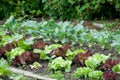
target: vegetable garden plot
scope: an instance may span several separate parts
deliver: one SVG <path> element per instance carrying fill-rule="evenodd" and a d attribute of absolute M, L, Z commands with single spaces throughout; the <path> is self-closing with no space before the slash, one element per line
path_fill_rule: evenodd
<path fill-rule="evenodd" d="M 20 68 L 27 70 L 32 71 L 39 74 L 46 75 L 49 77 L 55 78 L 59 80 L 63 79 L 64 80 L 72 80 L 76 79 L 91 80 L 119 80 L 120 76 L 120 32 L 119 30 L 113 31 L 115 32 L 109 31 L 105 28 L 102 30 L 98 31 L 94 29 L 89 30 L 88 28 L 83 26 L 81 22 L 75 26 L 74 26 L 68 22 L 59 22 L 57 23 L 52 20 L 47 21 L 43 21 L 39 23 L 35 21 L 29 20 L 21 22 L 17 21 L 12 15 L 5 23 L 5 24 L 1 25 L 0 40 L 0 53 L 1 61 L 6 63 L 1 64 L 1 71 L 3 68 L 2 64 L 3 65 L 7 68 L 0 72 L 2 76 L 6 75 L 10 80 L 13 75 L 10 73 L 6 73 L 6 71 L 9 66 L 13 66 L 18 68 L 22 67 Z"/>

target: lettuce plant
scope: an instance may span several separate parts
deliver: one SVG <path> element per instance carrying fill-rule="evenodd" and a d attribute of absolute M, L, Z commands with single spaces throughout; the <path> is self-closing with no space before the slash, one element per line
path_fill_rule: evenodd
<path fill-rule="evenodd" d="M 116 65 L 120 63 L 120 61 L 118 60 L 111 59 L 107 59 L 104 64 L 102 64 L 99 68 L 99 69 L 106 70 L 112 70 L 112 68 Z"/>
<path fill-rule="evenodd" d="M 66 53 L 66 56 L 68 60 L 73 60 L 75 56 L 79 53 L 85 53 L 85 50 L 81 49 L 78 49 L 73 51 L 72 52 L 69 48 Z"/>
<path fill-rule="evenodd" d="M 93 71 L 91 68 L 87 67 L 79 67 L 81 68 L 77 68 L 76 72 L 75 70 L 73 74 L 73 78 L 79 79 L 77 78 L 87 77 L 89 72 Z"/>
<path fill-rule="evenodd" d="M 112 71 L 116 72 L 120 74 L 120 63 L 116 65 L 112 68 Z"/>
<path fill-rule="evenodd" d="M 46 53 L 46 50 L 34 49 L 34 51 L 32 52 L 40 54 L 40 59 L 44 60 L 49 59 L 48 53 Z"/>
<path fill-rule="evenodd" d="M 73 78 L 77 79 L 85 77 L 85 78 L 89 78 L 90 80 L 94 80 L 94 79 L 98 80 L 102 78 L 102 73 L 104 72 L 100 71 L 95 70 L 95 71 L 92 69 L 88 67 L 80 67 L 79 69 L 78 67 L 76 71 L 74 71 L 73 76 Z"/>
<path fill-rule="evenodd" d="M 12 62 L 12 64 L 17 66 L 22 65 L 24 65 L 26 63 L 32 63 L 39 60 L 40 59 L 39 56 L 41 55 L 31 52 L 33 51 L 28 51 L 24 52 L 20 55 L 15 56 L 15 57 Z"/>
<path fill-rule="evenodd" d="M 103 72 L 101 71 L 92 71 L 88 73 L 88 77 L 92 80 L 96 80 L 94 79 L 99 80 L 103 77 L 102 76 Z"/>
<path fill-rule="evenodd" d="M 34 53 L 36 53 L 40 54 L 40 59 L 44 60 L 49 59 L 50 59 L 49 54 L 53 49 L 63 46 L 59 44 L 53 44 L 49 46 L 46 45 L 44 50 L 36 49 L 33 50 Z"/>
<path fill-rule="evenodd" d="M 74 57 L 74 61 L 76 64 L 84 66 L 85 64 L 85 60 L 87 60 L 89 56 L 92 56 L 93 54 L 89 49 L 87 52 L 83 53 L 79 53 Z"/>
<path fill-rule="evenodd" d="M 11 75 L 12 72 L 9 70 L 9 65 L 7 61 L 2 58 L 1 60 L 0 58 L 0 76 L 9 75 Z"/>
<path fill-rule="evenodd" d="M 102 76 L 104 80 L 120 80 L 120 74 L 112 71 L 107 70 L 109 71 L 105 71 Z"/>
<path fill-rule="evenodd" d="M 53 61 L 48 64 L 49 69 L 54 71 L 61 70 L 65 70 L 65 72 L 69 72 L 71 68 L 71 65 L 72 61 L 66 60 L 65 61 L 62 57 L 58 57 L 56 58 L 53 60 L 51 60 Z"/>
<path fill-rule="evenodd" d="M 9 52 L 6 53 L 7 55 L 8 60 L 10 61 L 15 58 L 15 56 L 21 55 L 24 51 L 25 53 L 25 50 L 19 47 L 14 49 L 13 49 Z"/>
<path fill-rule="evenodd" d="M 71 45 L 67 44 L 63 45 L 63 46 L 53 49 L 50 53 L 51 56 L 59 57 L 60 56 L 64 58 L 66 57 L 66 53 L 68 49 L 71 49 Z"/>
<path fill-rule="evenodd" d="M 105 62 L 110 56 L 110 55 L 107 56 L 103 54 L 99 54 L 97 53 L 92 56 L 88 57 L 88 58 L 85 62 L 85 64 L 86 66 L 91 68 L 94 69 L 99 66 L 101 62 Z"/>

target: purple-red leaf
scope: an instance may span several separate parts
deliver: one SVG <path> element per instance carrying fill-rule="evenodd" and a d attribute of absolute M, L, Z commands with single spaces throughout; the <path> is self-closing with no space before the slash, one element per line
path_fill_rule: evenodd
<path fill-rule="evenodd" d="M 66 57 L 66 53 L 68 49 L 71 49 L 71 45 L 67 44 L 63 45 L 63 46 L 53 49 L 50 53 L 51 56 L 55 55 L 57 57 L 61 56 L 61 57 L 65 58 Z"/>
<path fill-rule="evenodd" d="M 45 49 L 46 43 L 42 40 L 35 40 L 34 44 L 32 46 L 33 49 Z"/>
<path fill-rule="evenodd" d="M 102 64 L 99 68 L 99 69 L 106 70 L 112 70 L 112 69 L 116 64 L 120 63 L 120 61 L 119 60 L 107 59 L 104 64 Z"/>
<path fill-rule="evenodd" d="M 39 60 L 40 59 L 40 55 L 32 52 L 33 51 L 30 51 L 22 53 L 22 55 L 18 56 L 15 57 L 12 63 L 14 65 L 22 65 L 26 63 L 32 63 Z"/>
<path fill-rule="evenodd" d="M 105 71 L 103 74 L 103 79 L 106 80 L 120 80 L 120 79 L 118 79 L 120 76 L 120 74 L 115 72 L 109 71 Z"/>
<path fill-rule="evenodd" d="M 15 45 L 13 43 L 9 43 L 4 46 L 4 47 L 6 51 L 10 51 L 15 48 Z M 15 42 L 15 44 L 16 44 L 16 43 Z"/>
<path fill-rule="evenodd" d="M 0 47 L 0 57 L 2 57 L 6 58 L 5 49 L 4 47 Z"/>
<path fill-rule="evenodd" d="M 87 60 L 89 56 L 92 56 L 94 54 L 89 50 L 85 53 L 79 53 L 75 56 L 74 61 L 76 64 L 83 66 L 85 65 L 85 60 Z"/>

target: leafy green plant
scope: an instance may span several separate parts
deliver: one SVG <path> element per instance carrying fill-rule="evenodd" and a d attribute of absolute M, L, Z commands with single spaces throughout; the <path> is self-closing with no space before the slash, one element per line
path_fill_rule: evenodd
<path fill-rule="evenodd" d="M 49 59 L 50 59 L 47 53 L 43 50 L 38 49 L 34 49 L 33 53 L 34 52 L 35 53 L 39 53 L 40 55 L 40 59 L 44 60 Z"/>
<path fill-rule="evenodd" d="M 118 33 L 114 33 L 113 36 L 114 34 L 111 46 L 115 48 L 115 49 L 120 55 L 120 38 L 119 40 L 120 35 L 119 34 L 120 32 L 116 32 Z"/>
<path fill-rule="evenodd" d="M 52 62 L 49 63 L 48 66 L 50 70 L 56 71 L 61 70 L 65 70 L 65 72 L 69 72 L 71 68 L 71 65 L 72 61 L 62 59 L 62 57 L 60 57 L 53 59 Z"/>
<path fill-rule="evenodd" d="M 24 14 L 30 15 L 28 14 L 35 15 L 36 15 L 36 16 L 42 13 L 43 12 L 41 12 L 43 7 L 42 2 L 43 1 L 35 0 L 32 2 L 28 0 L 26 1 L 17 0 L 19 1 L 9 0 L 10 1 L 2 0 L 1 0 L 0 3 L 0 8 L 1 6 L 0 12 L 3 12 L 0 14 L 0 18 L 6 18 L 10 16 L 11 14 L 17 17 L 22 16 L 26 15 Z"/>
<path fill-rule="evenodd" d="M 2 38 L 1 42 L 3 46 L 4 46 L 9 43 L 13 43 L 13 45 L 15 41 L 16 42 L 24 37 L 22 36 L 24 35 L 16 34 L 11 36 L 7 35 L 6 35 L 3 37 Z M 16 46 L 16 45 L 15 44 L 15 46 Z"/>
<path fill-rule="evenodd" d="M 89 58 L 85 61 L 85 65 L 90 68 L 94 69 L 100 65 L 100 62 L 104 61 L 102 62 L 104 62 L 111 56 L 109 55 L 107 56 L 103 54 L 99 54 L 97 53 L 92 56 L 88 57 Z"/>
<path fill-rule="evenodd" d="M 92 69 L 88 67 L 80 67 L 79 69 L 78 67 L 76 71 L 74 71 L 73 76 L 73 78 L 77 79 L 85 77 L 85 78 L 89 78 L 91 80 L 97 79 L 98 80 L 102 78 L 102 73 L 104 72 L 100 71 L 95 70 L 95 71 Z"/>
<path fill-rule="evenodd" d="M 84 77 L 88 77 L 88 73 L 94 70 L 90 69 L 92 68 L 86 67 L 80 67 L 79 69 L 78 67 L 76 71 L 74 71 L 73 76 L 73 78 L 77 78 L 76 79 Z"/>
<path fill-rule="evenodd" d="M 102 79 L 102 76 L 103 72 L 101 71 L 92 71 L 88 73 L 88 77 L 92 80 L 92 79 L 95 80 L 93 79 L 100 80 Z"/>
<path fill-rule="evenodd" d="M 7 41 L 12 42 L 14 40 L 15 41 L 16 41 L 14 37 L 14 36 L 18 36 L 19 39 L 23 36 L 17 33 L 22 33 L 24 35 L 28 34 L 29 35 L 41 38 L 45 39 L 43 40 L 46 41 L 51 41 L 64 43 L 68 42 L 74 44 L 77 42 L 78 43 L 82 46 L 85 42 L 89 48 L 91 46 L 95 44 L 96 44 L 103 48 L 103 49 L 106 48 L 111 49 L 113 46 L 118 53 L 119 51 L 119 39 L 116 38 L 119 38 L 119 31 L 114 31 L 116 32 L 109 31 L 106 29 L 100 31 L 94 30 L 90 30 L 86 27 L 83 26 L 84 21 L 82 21 L 78 24 L 73 27 L 73 25 L 69 22 L 68 21 L 64 22 L 60 22 L 56 23 L 53 19 L 47 21 L 43 20 L 39 23 L 35 21 L 29 20 L 21 22 L 23 23 L 18 23 L 18 22 L 12 15 L 5 23 L 2 27 L 2 28 L 7 30 L 8 32 L 13 33 L 12 37 L 7 35 L 6 37 L 3 37 L 3 40 L 7 40 L 1 43 L 1 45 L 5 45 Z M 13 38 L 13 40 L 12 41 L 11 39 Z M 22 44 L 24 42 L 23 40 Z M 16 33 L 18 34 L 15 34 Z"/>
<path fill-rule="evenodd" d="M 21 55 L 24 51 L 25 53 L 25 50 L 19 47 L 18 47 L 14 49 L 13 48 L 10 52 L 6 52 L 8 60 L 10 61 L 16 57 L 14 56 Z"/>
<path fill-rule="evenodd" d="M 72 51 L 68 49 L 66 53 L 67 59 L 69 60 L 73 60 L 76 54 L 77 55 L 79 53 L 84 53 L 86 51 L 82 49 L 79 49 Z"/>
<path fill-rule="evenodd" d="M 119 73 L 120 73 L 120 64 L 115 65 L 112 69 L 112 71 Z"/>
<path fill-rule="evenodd" d="M 57 71 L 54 73 L 49 74 L 49 77 L 54 78 L 58 80 L 65 80 L 64 75 L 59 71 Z"/>
<path fill-rule="evenodd" d="M 41 67 L 43 66 L 39 63 L 38 62 L 34 62 L 31 66 L 30 64 L 31 69 L 35 68 L 36 69 L 40 68 Z"/>
<path fill-rule="evenodd" d="M 64 0 L 57 0 L 49 1 L 51 0 L 47 0 L 43 3 L 45 3 L 44 6 L 44 10 L 46 11 L 45 13 L 49 15 L 51 17 L 56 17 L 64 20 L 67 19 L 91 19 L 98 18 L 100 19 L 104 17 L 108 18 L 112 18 L 117 17 L 119 16 L 115 16 L 118 14 L 120 17 L 119 12 L 120 12 L 119 7 L 120 9 L 119 3 L 120 1 L 118 0 L 114 1 L 106 0 L 108 1 L 104 0 L 94 0 L 96 1 L 82 0 L 83 1 L 79 0 L 68 0 L 70 1 Z M 113 12 L 114 11 L 115 13 L 109 13 L 109 12 Z M 110 7 L 110 8 L 108 7 L 109 5 Z M 98 14 L 101 13 L 103 14 Z M 107 12 L 105 12 L 106 10 Z M 115 15 L 113 14 L 117 14 Z"/>
<path fill-rule="evenodd" d="M 50 59 L 49 55 L 52 50 L 56 48 L 63 46 L 59 44 L 53 44 L 49 46 L 46 46 L 44 50 L 36 49 L 35 48 L 33 52 L 35 53 L 39 53 L 40 55 L 40 59 L 47 60 L 45 59 Z"/>
<path fill-rule="evenodd" d="M 34 37 L 30 37 L 29 39 L 24 40 L 23 38 L 17 41 L 17 46 L 21 48 L 26 50 L 30 50 L 31 49 L 31 45 L 34 44 L 34 40 L 35 38 Z"/>
<path fill-rule="evenodd" d="M 93 41 L 97 42 L 102 48 L 103 48 L 107 46 L 111 46 L 108 44 L 110 41 L 111 36 L 110 38 L 111 34 L 108 30 L 107 32 L 107 30 L 100 32 L 96 30 L 91 30 L 90 34 L 92 35 Z"/>
<path fill-rule="evenodd" d="M 51 44 L 53 45 L 46 46 L 45 49 L 46 53 L 50 53 L 53 49 L 63 46 L 60 44 Z"/>
<path fill-rule="evenodd" d="M 2 58 L 1 60 L 0 58 L 0 76 L 4 76 L 5 75 L 9 76 L 13 74 L 12 73 L 9 69 L 9 65 L 7 61 Z"/>

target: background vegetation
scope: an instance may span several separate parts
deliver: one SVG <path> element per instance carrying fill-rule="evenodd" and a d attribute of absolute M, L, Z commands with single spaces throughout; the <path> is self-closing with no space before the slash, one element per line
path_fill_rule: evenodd
<path fill-rule="evenodd" d="M 53 17 L 58 19 L 58 18 L 63 20 L 76 19 L 92 19 L 99 18 L 97 19 L 106 18 L 119 18 L 120 16 L 120 0 L 51 0 L 53 1 L 49 0 L 0 0 L 0 18 L 8 18 L 11 14 L 17 17 L 22 16 L 24 16 L 26 14 L 31 16 L 31 15 L 35 17 L 38 16 Z"/>

